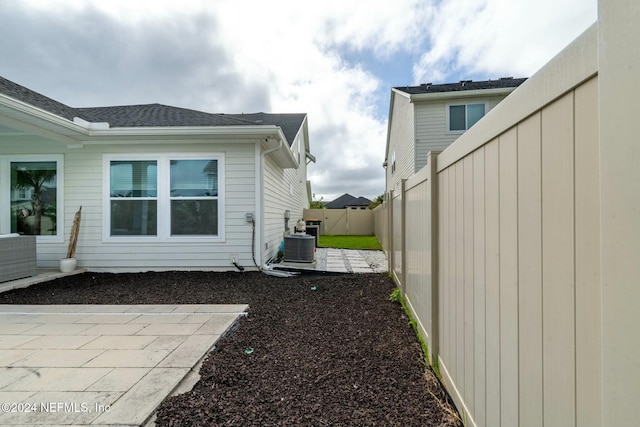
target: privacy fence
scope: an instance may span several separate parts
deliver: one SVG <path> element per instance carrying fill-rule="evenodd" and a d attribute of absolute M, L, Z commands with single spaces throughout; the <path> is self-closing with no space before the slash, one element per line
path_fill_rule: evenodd
<path fill-rule="evenodd" d="M 603 421 L 602 336 L 601 227 L 599 117 L 598 32 L 595 25 L 442 153 L 430 153 L 427 165 L 388 194 L 383 205 L 374 210 L 375 230 L 387 253 L 391 274 L 396 280 L 428 343 L 430 363 L 438 366 L 447 387 L 469 426 L 603 426 Z"/>
<path fill-rule="evenodd" d="M 343 209 L 304 209 L 304 220 L 314 219 L 320 221 L 319 228 L 320 235 L 374 235 L 374 225 L 373 214 L 371 210 Z"/>

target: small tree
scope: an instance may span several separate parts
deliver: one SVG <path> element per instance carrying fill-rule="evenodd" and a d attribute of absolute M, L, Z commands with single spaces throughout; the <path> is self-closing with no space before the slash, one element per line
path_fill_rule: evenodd
<path fill-rule="evenodd" d="M 369 208 L 372 209 L 373 209 L 380 205 L 384 202 L 385 198 L 385 194 L 383 194 L 378 196 L 370 203 Z"/>
<path fill-rule="evenodd" d="M 326 205 L 323 201 L 323 197 L 321 197 L 320 200 L 314 200 L 310 203 L 310 208 L 313 209 L 323 209 L 327 206 Z M 314 199 L 315 199 L 315 193 L 314 195 Z"/>

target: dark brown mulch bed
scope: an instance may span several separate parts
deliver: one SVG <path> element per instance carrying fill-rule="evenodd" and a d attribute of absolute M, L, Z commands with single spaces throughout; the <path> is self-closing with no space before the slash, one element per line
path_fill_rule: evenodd
<path fill-rule="evenodd" d="M 133 304 L 246 303 L 250 305 L 249 313 L 223 338 L 205 360 L 200 371 L 201 379 L 190 392 L 166 399 L 157 412 L 157 424 L 164 426 L 226 425 L 401 426 L 462 426 L 433 372 L 425 367 L 420 346 L 400 305 L 388 300 L 395 284 L 386 276 L 377 274 L 312 277 L 278 278 L 256 273 L 166 272 L 162 273 L 114 274 L 87 273 L 1 294 L 0 304 Z"/>

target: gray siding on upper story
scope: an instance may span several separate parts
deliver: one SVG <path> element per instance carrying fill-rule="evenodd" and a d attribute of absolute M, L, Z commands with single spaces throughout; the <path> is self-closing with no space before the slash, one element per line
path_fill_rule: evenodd
<path fill-rule="evenodd" d="M 447 109 L 449 105 L 456 105 L 472 103 L 485 103 L 487 106 L 486 114 L 495 107 L 505 96 L 489 97 L 457 98 L 454 100 L 448 100 L 425 102 L 417 102 L 414 104 L 415 118 L 415 161 L 412 173 L 416 172 L 426 165 L 427 161 L 427 155 L 429 151 L 442 151 L 457 139 L 463 133 L 459 132 L 449 132 L 447 125 Z"/>
<path fill-rule="evenodd" d="M 394 94 L 393 99 L 391 125 L 389 132 L 389 146 L 387 156 L 387 160 L 388 164 L 386 169 L 387 179 L 387 190 L 398 189 L 402 179 L 409 177 L 414 172 L 414 155 L 415 151 L 414 132 L 414 107 L 409 98 L 399 94 Z M 393 166 L 394 152 L 395 154 L 395 172 Z"/>

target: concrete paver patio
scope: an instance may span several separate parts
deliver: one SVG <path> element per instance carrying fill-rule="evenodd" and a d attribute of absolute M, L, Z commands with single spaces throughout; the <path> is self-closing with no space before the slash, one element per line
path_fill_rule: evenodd
<path fill-rule="evenodd" d="M 388 265 L 386 257 L 383 251 L 369 250 L 360 250 L 329 248 L 316 248 L 315 257 L 315 263 L 289 262 L 285 262 L 271 265 L 274 269 L 310 271 L 315 271 L 321 273 L 385 273 L 388 269 Z"/>
<path fill-rule="evenodd" d="M 232 326 L 249 306 L 243 305 L 0 305 L 0 425 L 142 425 L 150 418 L 163 399 L 172 393 L 211 348 L 220 336 Z"/>

